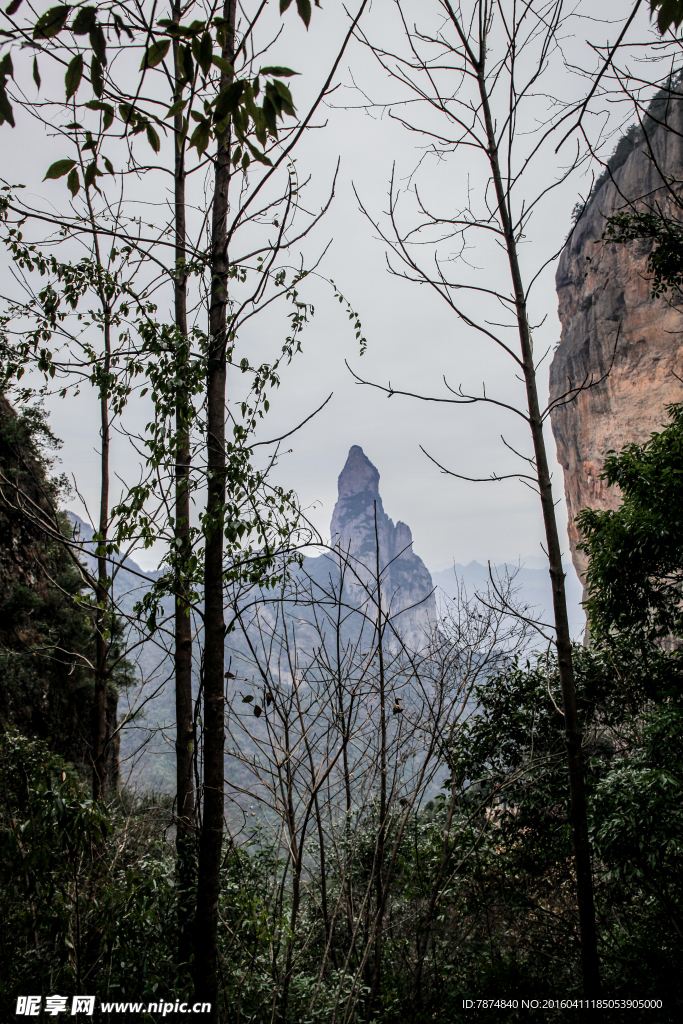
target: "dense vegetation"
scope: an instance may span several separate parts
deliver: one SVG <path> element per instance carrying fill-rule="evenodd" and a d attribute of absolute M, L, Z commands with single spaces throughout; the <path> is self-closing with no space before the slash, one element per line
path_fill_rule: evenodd
<path fill-rule="evenodd" d="M 83 597 L 84 573 L 70 547 L 73 527 L 58 506 L 67 482 L 51 474 L 51 454 L 58 446 L 39 407 L 27 407 L 18 416 L 4 396 L 0 398 L 0 723 L 45 740 L 51 750 L 78 764 L 89 764 L 92 741 L 92 662 L 94 655 L 92 608 Z M 115 729 L 118 687 L 128 682 L 128 667 L 122 662 L 109 680 L 107 718 L 111 734 Z M 115 772 L 117 738 L 112 736 L 109 757 Z"/>
<path fill-rule="evenodd" d="M 557 684 L 555 668 L 543 658 L 523 666 L 515 663 L 477 690 L 480 711 L 458 737 L 458 769 L 475 783 L 459 784 L 456 811 L 447 823 L 447 797 L 441 794 L 413 814 L 401 843 L 381 952 L 381 985 L 372 1020 L 453 1020 L 460 1016 L 463 998 L 494 998 L 513 991 L 516 997 L 581 998 L 561 717 L 551 695 Z M 94 805 L 72 768 L 40 742 L 9 731 L 2 739 L 1 786 L 3 1016 L 10 1017 L 17 993 L 90 990 L 104 999 L 153 1000 L 158 993 L 182 997 L 191 987 L 175 963 L 177 900 L 170 806 L 150 798 L 129 802 L 124 794 L 108 807 Z M 680 1020 L 683 998 L 677 966 L 683 953 L 680 875 L 683 865 L 683 710 L 680 704 L 680 668 L 673 655 L 659 655 L 656 687 L 638 659 L 612 663 L 595 651 L 577 652 L 577 671 L 586 746 L 601 953 L 606 996 L 664 999 L 657 1021 Z M 288 938 L 293 940 L 294 970 L 285 1020 L 299 1022 L 343 1018 L 364 1021 L 367 988 L 361 984 L 354 1000 L 348 999 L 360 955 L 342 918 L 328 946 L 320 899 L 321 880 L 314 872 L 307 876 L 295 934 L 287 931 L 292 902 L 285 880 L 286 857 L 269 843 L 267 831 L 257 828 L 223 850 L 219 937 L 222 1001 L 232 1021 L 268 1021 L 281 998 Z M 376 823 L 369 815 L 348 858 L 356 892 L 365 893 L 376 841 Z M 332 871 L 326 879 L 328 904 L 333 905 L 340 881 Z M 456 837 L 440 879 L 445 831 Z M 526 1019 L 521 1013 L 500 1013 L 500 1019 Z M 622 1019 L 653 1019 L 630 1011 Z M 438 913 L 427 913 L 435 893 Z"/>

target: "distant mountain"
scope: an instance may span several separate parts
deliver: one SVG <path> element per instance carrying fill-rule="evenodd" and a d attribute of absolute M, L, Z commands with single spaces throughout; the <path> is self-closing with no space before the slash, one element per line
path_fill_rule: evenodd
<path fill-rule="evenodd" d="M 553 623 L 552 594 L 548 568 L 529 568 L 527 563 L 518 564 L 506 563 L 491 568 L 495 578 L 503 578 L 506 572 L 514 579 L 513 587 L 518 588 L 515 600 L 536 610 L 533 617 L 547 623 Z M 468 565 L 454 564 L 452 568 L 431 573 L 436 590 L 452 600 L 457 596 L 457 582 L 462 581 L 468 594 L 472 596 L 476 590 L 485 591 L 490 578 L 488 566 L 472 561 Z M 581 641 L 585 627 L 585 614 L 580 604 L 582 597 L 582 588 L 572 567 L 565 565 L 565 585 L 566 589 L 570 632 L 574 639 Z M 538 565 L 541 559 L 529 559 Z"/>
<path fill-rule="evenodd" d="M 338 480 L 338 496 L 330 526 L 331 542 L 349 561 L 345 574 L 343 596 L 345 602 L 353 607 L 366 608 L 370 616 L 375 598 L 378 553 L 382 595 L 382 607 L 392 618 L 394 626 L 408 643 L 415 647 L 423 644 L 425 631 L 435 619 L 436 609 L 432 578 L 422 559 L 413 550 L 411 529 L 400 520 L 395 524 L 385 512 L 379 490 L 380 474 L 358 445 L 353 445 Z M 307 559 L 303 569 L 314 578 L 329 575 L 335 556 L 323 555 L 316 559 Z"/>
<path fill-rule="evenodd" d="M 373 622 L 377 542 L 382 582 L 382 604 L 409 645 L 418 648 L 424 643 L 425 632 L 437 620 L 439 601 L 455 597 L 459 579 L 470 596 L 487 588 L 488 567 L 475 561 L 431 574 L 420 557 L 413 551 L 411 530 L 403 521 L 393 522 L 385 511 L 379 489 L 380 474 L 358 445 L 353 445 L 338 479 L 338 496 L 330 527 L 332 544 L 347 553 L 353 571 L 345 573 L 343 599 L 346 605 L 364 610 Z M 131 780 L 153 788 L 173 790 L 175 715 L 171 637 L 163 632 L 136 645 L 131 656 L 138 669 L 139 686 L 119 696 L 119 720 L 135 711 L 133 718 L 122 730 L 121 752 L 123 781 L 132 769 Z M 546 568 L 508 565 L 495 567 L 493 571 L 515 573 L 519 601 L 536 609 L 537 616 L 548 623 L 552 605 L 549 577 Z M 294 573 L 293 585 L 320 597 L 340 586 L 340 554 L 330 551 L 317 557 L 305 559 L 302 569 Z M 132 558 L 124 558 L 120 565 L 113 567 L 115 596 L 119 608 L 133 618 L 135 606 L 160 572 L 144 572 Z M 304 660 L 321 643 L 309 604 L 285 604 L 287 620 L 296 624 L 297 645 Z M 238 631 L 226 638 L 226 658 L 238 674 L 230 689 L 237 691 L 252 670 L 248 646 Z M 585 624 L 580 606 L 581 588 L 570 569 L 567 580 L 571 633 L 579 639 Z M 84 558 L 90 571 L 96 570 L 92 527 L 71 511 L 68 515 L 84 545 Z M 344 638 L 358 635 L 363 616 L 352 614 L 345 617 Z M 273 618 L 266 604 L 255 620 L 255 630 Z M 131 625 L 131 640 L 138 642 L 142 635 Z M 265 603 L 274 595 L 265 593 Z"/>

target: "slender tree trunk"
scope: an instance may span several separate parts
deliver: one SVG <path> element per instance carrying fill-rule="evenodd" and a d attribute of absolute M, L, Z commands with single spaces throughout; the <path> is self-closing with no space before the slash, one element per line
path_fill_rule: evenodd
<path fill-rule="evenodd" d="M 327 874 L 325 850 L 325 839 L 320 806 L 316 784 L 316 774 L 314 757 L 305 724 L 301 715 L 301 709 L 299 704 L 299 711 L 304 739 L 308 756 L 311 776 L 311 786 L 314 790 L 314 810 L 318 834 L 319 850 L 319 864 L 321 895 L 321 907 L 325 932 L 325 947 L 327 952 L 331 938 L 331 929 L 328 906 L 327 891 Z M 336 951 L 332 947 L 331 954 L 334 968 L 337 969 Z"/>
<path fill-rule="evenodd" d="M 433 882 L 429 903 L 416 940 L 416 960 L 412 982 L 409 1006 L 410 1020 L 415 1021 L 419 1009 L 421 993 L 421 985 L 423 972 L 432 925 L 437 911 L 438 901 L 441 894 L 441 887 L 452 852 L 452 847 L 450 841 L 450 834 L 456 802 L 456 792 L 455 771 L 451 769 L 452 775 L 451 801 L 450 801 L 442 848 L 441 860 L 437 874 Z"/>
<path fill-rule="evenodd" d="M 291 758 L 287 758 L 287 790 L 286 795 L 287 819 L 290 842 L 290 855 L 292 867 L 292 892 L 290 916 L 290 933 L 287 942 L 282 993 L 278 1015 L 278 1024 L 286 1024 L 288 1013 L 288 1003 L 292 974 L 294 939 L 301 894 L 300 887 L 302 864 L 302 850 L 297 841 L 296 818 L 293 799 L 294 782 L 292 777 Z M 291 751 L 289 728 L 286 722 L 284 735 L 286 751 Z M 306 822 L 304 822 L 301 838 L 301 848 L 305 841 Z"/>
<path fill-rule="evenodd" d="M 191 458 L 188 417 L 189 400 L 185 389 L 184 370 L 189 356 L 187 344 L 187 279 L 186 270 L 185 141 L 182 136 L 183 116 L 181 112 L 175 118 L 175 304 L 175 319 L 177 331 L 176 461 L 175 470 L 175 516 L 174 533 L 176 542 L 175 597 L 175 685 L 176 719 L 177 811 L 176 842 L 179 891 L 178 908 L 178 955 L 180 964 L 188 964 L 192 953 L 191 920 L 192 913 L 193 833 L 195 802 L 193 779 L 192 632 L 189 604 L 185 598 L 185 568 L 190 552 L 190 508 L 189 475 Z M 178 84 L 176 99 L 180 96 L 182 79 L 178 58 L 179 42 L 173 41 L 175 79 Z M 173 22 L 180 24 L 181 6 L 176 2 L 173 8 Z"/>
<path fill-rule="evenodd" d="M 576 878 L 584 994 L 588 998 L 598 997 L 600 990 L 600 975 L 587 818 L 584 769 L 581 747 L 582 737 L 577 712 L 574 675 L 561 552 L 534 365 L 532 340 L 527 316 L 526 297 L 519 265 L 516 241 L 501 172 L 494 126 L 489 103 L 482 45 L 482 55 L 476 66 L 487 135 L 488 155 L 495 186 L 497 202 L 505 239 L 515 297 L 516 313 L 526 388 L 528 409 L 544 523 L 552 588 L 559 676 L 562 691 L 571 803 L 570 814 Z"/>
<path fill-rule="evenodd" d="M 374 960 L 372 978 L 367 1007 L 367 1019 L 371 1020 L 373 1007 L 378 994 L 381 977 L 382 953 L 383 919 L 386 902 L 383 896 L 383 874 L 386 831 L 387 807 L 387 749 L 385 680 L 383 650 L 382 604 L 380 555 L 377 520 L 377 506 L 374 502 L 374 519 L 376 546 L 377 642 L 379 672 L 380 744 L 380 793 L 379 826 L 376 851 L 375 876 L 376 902 L 376 918 L 374 942 Z"/>
<path fill-rule="evenodd" d="M 224 137 L 218 138 L 215 162 L 215 181 L 212 216 L 211 289 L 210 295 L 207 394 L 207 518 L 205 548 L 204 681 L 204 770 L 202 827 L 200 832 L 195 943 L 195 978 L 197 999 L 212 1003 L 209 1022 L 218 1022 L 217 925 L 224 810 L 224 655 L 225 633 L 223 602 L 223 520 L 226 486 L 225 419 L 228 263 L 226 222 L 230 176 L 230 131 L 229 127 Z M 229 62 L 233 62 L 236 0 L 225 0 L 226 36 L 222 57 Z M 231 77 L 224 71 L 221 76 L 221 89 L 230 83 Z"/>
<path fill-rule="evenodd" d="M 93 736 L 93 766 L 92 783 L 93 801 L 101 799 L 105 791 L 107 779 L 106 763 L 107 747 L 107 676 L 108 641 L 106 634 L 108 627 L 109 612 L 108 605 L 109 601 L 108 570 L 106 555 L 106 546 L 109 522 L 109 450 L 110 446 L 109 379 L 111 359 L 111 335 L 108 311 L 105 307 L 104 324 L 104 348 L 103 381 L 100 388 L 101 446 L 100 470 L 101 474 L 100 507 L 97 552 L 97 584 L 95 593 L 97 609 L 95 619 L 96 642 L 95 683 L 92 730 Z"/>

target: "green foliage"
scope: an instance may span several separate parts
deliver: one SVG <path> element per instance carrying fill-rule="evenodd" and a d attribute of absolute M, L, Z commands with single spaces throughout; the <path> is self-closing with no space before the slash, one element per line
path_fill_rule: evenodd
<path fill-rule="evenodd" d="M 308 29 L 312 11 L 310 0 L 296 0 L 296 4 L 299 15 Z M 293 0 L 280 0 L 280 12 L 283 13 L 288 9 L 292 1 Z M 319 0 L 315 0 L 315 6 L 318 7 L 320 6 Z"/>
<path fill-rule="evenodd" d="M 46 741 L 50 749 L 79 764 L 89 763 L 90 754 L 95 642 L 93 603 L 85 596 L 83 576 L 69 548 L 74 529 L 58 507 L 67 489 L 64 480 L 49 477 L 53 451 L 59 446 L 40 407 L 25 407 L 19 416 L 0 395 L 0 656 L 0 728 L 14 727 Z M 121 625 L 115 614 L 110 621 L 110 650 L 116 667 L 110 675 L 107 705 L 108 728 L 114 730 L 118 690 L 131 682 L 131 667 L 121 657 Z M 110 751 L 112 776 L 117 770 L 114 746 Z M 32 508 L 37 514 L 26 514 Z"/>
<path fill-rule="evenodd" d="M 67 549 L 58 540 L 45 534 L 38 522 L 23 513 L 22 503 L 33 501 L 47 512 L 57 506 L 64 482 L 48 479 L 50 451 L 58 446 L 40 409 L 29 407 L 18 417 L 4 398 L 0 398 L 0 477 L 2 481 L 0 504 L 0 713 L 0 725 L 13 724 L 27 732 L 44 737 L 54 749 L 77 761 L 86 760 L 90 729 L 89 721 L 92 681 L 87 657 L 94 651 L 94 638 L 87 612 L 79 600 L 83 582 Z M 58 538 L 61 529 L 67 537 L 71 533 L 69 522 L 55 513 L 49 517 Z"/>
<path fill-rule="evenodd" d="M 657 26 L 662 35 L 671 28 L 678 29 L 683 19 L 683 0 L 650 0 L 650 8 L 653 15 L 657 12 Z"/>
<path fill-rule="evenodd" d="M 53 179 L 58 179 L 68 173 L 73 168 L 76 166 L 76 161 L 70 158 L 66 158 L 54 162 L 47 170 L 44 180 Z"/>
<path fill-rule="evenodd" d="M 595 847 L 601 859 L 622 877 L 636 881 L 660 900 L 673 921 L 683 924 L 681 893 L 676 881 L 683 870 L 683 710 L 679 704 L 667 704 L 649 709 L 640 723 L 641 735 L 637 744 L 625 754 L 615 757 L 611 770 L 596 789 L 593 810 Z"/>
<path fill-rule="evenodd" d="M 168 809 L 154 801 L 122 802 L 108 808 L 101 802 L 94 805 L 71 767 L 42 744 L 10 732 L 0 737 L 0 909 L 4 924 L 0 941 L 0 1004 L 3 1020 L 14 1016 L 17 994 L 92 991 L 102 998 L 152 1000 L 157 991 L 187 992 L 187 985 L 172 962 L 175 912 L 174 864 L 160 828 L 168 818 Z"/>
<path fill-rule="evenodd" d="M 477 799 L 492 808 L 475 855 L 462 869 L 468 881 L 468 910 L 488 932 L 470 945 L 469 992 L 543 993 L 549 997 L 581 997 L 568 813 L 568 787 L 557 671 L 554 658 L 537 657 L 522 667 L 518 662 L 477 689 L 478 708 L 458 743 L 459 771 L 472 781 L 463 797 L 474 807 Z M 624 996 L 637 989 L 644 998 L 665 997 L 665 1020 L 674 1020 L 683 1003 L 683 988 L 670 974 L 683 949 L 677 880 L 681 869 L 681 782 L 683 708 L 669 699 L 663 680 L 681 675 L 676 655 L 659 651 L 658 685 L 648 685 L 650 666 L 632 646 L 574 648 L 578 706 L 583 734 L 603 982 L 607 993 Z"/>
<path fill-rule="evenodd" d="M 610 485 L 619 487 L 623 496 L 622 505 L 615 511 L 583 510 L 576 519 L 583 538 L 582 548 L 590 558 L 587 576 L 589 598 L 586 604 L 591 629 L 601 637 L 613 629 L 625 635 L 628 631 L 644 642 L 657 638 L 683 635 L 683 609 L 680 598 L 683 579 L 683 404 L 668 406 L 670 423 L 642 445 L 630 444 L 619 453 L 610 452 L 605 461 L 603 477 Z"/>
<path fill-rule="evenodd" d="M 654 246 L 648 257 L 648 269 L 652 276 L 652 297 L 655 298 L 670 291 L 680 291 L 683 284 L 683 228 L 674 221 L 649 213 L 636 213 L 622 212 L 607 218 L 607 226 L 602 237 L 609 242 L 622 243 L 636 239 L 650 241 Z"/>
<path fill-rule="evenodd" d="M 221 15 L 206 21 L 193 20 L 188 26 L 163 18 L 148 26 L 143 19 L 123 17 L 113 8 L 56 6 L 41 14 L 33 24 L 32 35 L 47 55 L 55 54 L 62 65 L 63 33 L 70 33 L 69 45 L 72 56 L 65 73 L 66 101 L 74 99 L 81 83 L 90 50 L 90 80 L 94 96 L 100 100 L 106 92 L 118 99 L 129 94 L 132 102 L 119 102 L 118 109 L 124 133 L 134 135 L 144 132 L 153 153 L 159 153 L 162 143 L 154 124 L 164 125 L 153 109 L 144 111 L 139 87 L 121 90 L 104 78 L 109 64 L 107 49 L 121 44 L 122 32 L 130 43 L 138 40 L 145 47 L 139 71 L 142 76 L 158 68 L 167 80 L 166 60 L 173 40 L 179 41 L 178 58 L 183 80 L 175 83 L 174 109 L 188 87 L 191 110 L 175 140 L 181 148 L 189 134 L 190 118 L 197 122 L 187 144 L 201 157 L 212 139 L 224 138 L 231 124 L 234 138 L 233 164 L 247 170 L 252 159 L 267 166 L 273 165 L 264 150 L 269 139 L 278 140 L 278 119 L 296 115 L 290 89 L 276 76 L 296 74 L 287 68 L 263 67 L 255 78 L 235 78 L 235 69 L 222 55 L 228 43 L 228 24 Z M 94 132 L 76 121 L 67 126 L 80 153 L 91 147 L 94 157 L 84 176 L 85 188 L 96 187 L 97 164 L 105 134 L 114 122 L 114 115 Z M 0 123 L 15 124 L 13 110 L 6 91 L 7 77 L 13 77 L 12 58 L 8 50 L 0 61 Z M 16 27 L 4 32 L 5 41 L 23 48 L 27 29 Z M 297 13 L 308 29 L 312 8 L 310 0 L 296 0 Z M 32 75 L 39 91 L 42 82 L 35 57 Z M 15 0 L 5 11 L 10 17 L 17 12 L 22 0 Z M 45 178 L 60 178 L 66 171 L 57 173 L 53 164 Z M 281 0 L 280 10 L 283 15 L 292 0 Z M 259 75 L 267 78 L 262 91 Z M 104 30 L 116 33 L 117 43 Z M 260 105 L 255 100 L 261 91 L 263 99 Z M 74 9 L 76 14 L 69 26 L 69 16 Z M 211 74 L 214 68 L 220 72 L 220 77 Z M 82 105 L 94 109 L 91 101 Z M 76 195 L 72 180 L 70 192 Z"/>

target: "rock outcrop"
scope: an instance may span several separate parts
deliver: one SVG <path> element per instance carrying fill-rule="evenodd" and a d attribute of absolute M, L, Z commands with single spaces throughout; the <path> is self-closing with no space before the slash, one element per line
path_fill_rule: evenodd
<path fill-rule="evenodd" d="M 679 190 L 683 179 L 683 95 L 669 96 L 663 118 L 672 130 L 646 122 L 649 137 L 632 129 L 621 143 L 629 142 L 630 155 L 590 197 L 560 258 L 556 279 L 562 333 L 550 370 L 550 401 L 583 384 L 587 386 L 564 404 L 557 404 L 551 416 L 559 461 L 563 469 L 569 517 L 569 537 L 574 564 L 580 578 L 586 567 L 585 556 L 576 548 L 580 540 L 573 519 L 583 507 L 616 508 L 620 496 L 600 479 L 606 453 L 630 442 L 641 443 L 666 420 L 665 405 L 683 399 L 683 338 L 682 297 L 652 299 L 647 264 L 650 242 L 637 241 L 617 245 L 601 241 L 607 216 L 625 209 L 671 211 L 670 189 Z"/>
<path fill-rule="evenodd" d="M 391 615 L 394 625 L 413 647 L 424 642 L 425 632 L 435 615 L 435 601 L 431 576 L 423 562 L 412 550 L 412 535 L 409 527 L 401 521 L 394 524 L 384 510 L 379 490 L 379 473 L 358 445 L 353 445 L 350 450 L 346 463 L 338 479 L 338 498 L 331 521 L 331 540 L 347 558 L 348 566 L 345 575 L 344 592 L 349 604 L 361 608 L 376 591 L 376 571 L 378 550 L 383 609 Z"/>

